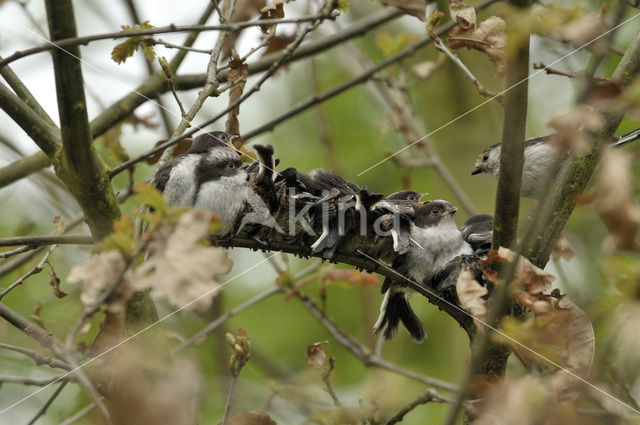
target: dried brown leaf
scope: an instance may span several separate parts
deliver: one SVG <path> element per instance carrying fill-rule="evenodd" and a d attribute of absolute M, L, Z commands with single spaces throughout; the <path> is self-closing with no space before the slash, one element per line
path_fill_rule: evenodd
<path fill-rule="evenodd" d="M 53 221 L 55 232 L 58 235 L 63 235 L 65 231 L 65 227 L 62 218 L 58 215 L 54 217 Z"/>
<path fill-rule="evenodd" d="M 184 139 L 177 143 L 176 148 L 171 156 L 175 157 L 182 154 L 187 152 L 191 146 L 193 139 Z M 156 164 L 160 159 L 165 149 L 163 149 L 152 156 L 146 159 L 146 162 L 151 165 Z M 159 140 L 153 147 L 157 147 L 167 142 L 167 140 Z"/>
<path fill-rule="evenodd" d="M 68 295 L 60 289 L 60 280 L 57 276 L 54 270 L 50 264 L 50 277 L 49 284 L 52 286 L 54 295 L 58 298 L 62 298 Z"/>
<path fill-rule="evenodd" d="M 492 16 L 483 21 L 475 28 L 464 29 L 463 27 L 459 26 L 454 27 L 449 33 L 447 41 L 448 46 L 452 49 L 456 49 L 464 47 L 481 51 L 488 55 L 489 59 L 493 62 L 497 69 L 499 76 L 504 74 L 506 55 L 505 51 L 506 45 L 505 22 L 500 17 Z"/>
<path fill-rule="evenodd" d="M 230 90 L 229 95 L 229 105 L 236 101 L 242 96 L 244 88 L 246 84 L 246 80 L 249 74 L 248 65 L 242 61 L 236 51 L 232 49 L 231 52 L 232 58 L 230 61 L 230 69 L 227 76 L 227 80 L 235 84 Z M 238 116 L 240 111 L 240 106 L 238 106 L 229 111 L 226 123 L 226 132 L 235 135 L 240 135 Z"/>
<path fill-rule="evenodd" d="M 125 425 L 193 425 L 192 407 L 198 398 L 200 373 L 194 362 L 182 357 L 171 362 L 162 354 L 164 350 L 150 350 L 134 344 L 127 344 L 117 350 L 112 361 L 107 362 L 106 371 L 109 375 L 104 389 L 106 402 L 114 424 Z"/>
<path fill-rule="evenodd" d="M 328 267 L 321 270 L 320 276 L 321 280 L 326 283 L 337 281 L 343 281 L 349 283 L 350 285 L 363 286 L 370 286 L 377 285 L 380 283 L 376 275 L 351 269 L 337 269 L 332 267 Z"/>
<path fill-rule="evenodd" d="M 574 149 L 577 153 L 586 153 L 591 147 L 591 137 L 589 133 L 598 131 L 602 126 L 604 121 L 600 114 L 587 107 L 582 105 L 565 114 L 555 117 L 549 121 L 548 125 L 556 130 L 551 138 L 550 143 L 555 146 L 559 152 L 567 152 Z"/>
<path fill-rule="evenodd" d="M 552 253 L 552 257 L 555 262 L 562 258 L 566 261 L 570 261 L 573 257 L 574 253 L 571 248 L 567 237 L 565 233 L 561 233 L 560 237 L 557 240 Z"/>
<path fill-rule="evenodd" d="M 572 374 L 584 378 L 588 377 L 593 363 L 595 350 L 595 334 L 589 318 L 586 313 L 577 306 L 564 295 L 557 301 L 556 306 L 559 311 L 568 313 L 568 318 L 563 324 L 561 331 L 563 338 L 562 344 L 558 346 L 559 355 L 561 359 L 560 365 L 566 370 L 557 371 L 551 380 L 551 385 L 560 398 L 574 398 L 578 395 L 575 391 L 575 386 L 581 386 L 581 382 L 577 380 Z"/>
<path fill-rule="evenodd" d="M 321 341 L 308 346 L 306 352 L 306 359 L 307 363 L 317 369 L 323 368 L 326 361 L 326 354 L 322 347 L 322 344 L 328 344 L 328 341 Z"/>
<path fill-rule="evenodd" d="M 423 21 L 427 20 L 426 19 L 426 10 L 427 0 L 380 0 L 381 3 L 385 5 L 397 7 L 407 14 L 418 18 Z"/>
<path fill-rule="evenodd" d="M 586 14 L 572 21 L 558 27 L 553 33 L 554 36 L 564 41 L 580 46 L 591 42 L 607 30 L 607 26 L 604 17 L 604 13 L 600 12 L 596 12 L 594 13 Z"/>
<path fill-rule="evenodd" d="M 484 328 L 478 320 L 486 321 L 488 312 L 487 308 L 486 301 L 483 297 L 488 293 L 487 288 L 482 286 L 475 280 L 472 272 L 465 267 L 459 274 L 456 286 L 458 297 L 463 308 L 469 312 L 473 318 L 477 328 L 482 331 Z"/>
<path fill-rule="evenodd" d="M 267 45 L 262 55 L 265 56 L 271 53 L 277 52 L 283 50 L 296 39 L 295 34 L 288 36 L 276 36 L 271 39 Z"/>
<path fill-rule="evenodd" d="M 451 18 L 454 22 L 457 22 L 460 27 L 466 30 L 473 30 L 475 27 L 476 17 L 476 13 L 474 8 L 465 4 L 460 0 L 449 0 L 449 6 Z"/>
<path fill-rule="evenodd" d="M 284 10 L 284 4 L 289 3 L 290 0 L 273 0 L 273 1 L 260 9 L 260 15 L 261 13 L 260 19 L 281 19 L 285 17 Z"/>
<path fill-rule="evenodd" d="M 425 61 L 412 65 L 411 69 L 418 79 L 423 80 L 428 78 L 441 68 L 441 64 L 437 62 L 429 61 Z"/>
<path fill-rule="evenodd" d="M 604 153 L 598 174 L 599 184 L 595 201 L 596 209 L 611 234 L 609 243 L 614 250 L 626 250 L 640 253 L 640 246 L 637 242 L 636 238 L 640 224 L 640 209 L 633 199 L 633 184 L 631 174 L 631 169 L 633 158 L 629 152 L 616 149 L 607 149 Z"/>
<path fill-rule="evenodd" d="M 215 294 L 220 285 L 216 279 L 230 271 L 232 263 L 222 248 L 204 246 L 199 243 L 209 232 L 209 227 L 213 217 L 212 212 L 200 210 L 191 210 L 181 215 L 175 230 L 161 229 L 154 233 L 149 243 L 150 258 L 136 269 L 131 281 L 132 288 L 136 290 L 152 289 L 151 295 L 156 299 L 165 298 L 177 306 L 187 306 L 198 311 L 204 311 L 211 305 L 211 295 Z"/>
<path fill-rule="evenodd" d="M 67 278 L 68 282 L 82 282 L 81 299 L 82 303 L 86 306 L 93 306 L 104 290 L 111 286 L 118 278 L 126 266 L 126 260 L 119 251 L 111 250 L 94 256 L 85 262 L 72 268 Z M 126 274 L 125 279 L 129 278 L 131 271 Z"/>

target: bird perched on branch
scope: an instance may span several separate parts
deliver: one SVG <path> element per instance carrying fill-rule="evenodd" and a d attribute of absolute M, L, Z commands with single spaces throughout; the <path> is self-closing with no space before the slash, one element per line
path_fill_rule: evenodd
<path fill-rule="evenodd" d="M 525 143 L 523 171 L 521 187 L 521 197 L 538 199 L 540 187 L 551 170 L 558 158 L 562 161 L 569 157 L 567 153 L 558 152 L 557 148 L 550 143 L 552 135 L 528 139 Z M 471 171 L 471 175 L 485 173 L 490 175 L 495 178 L 498 178 L 500 170 L 501 144 L 495 144 L 484 149 L 477 159 L 473 170 Z M 611 146 L 615 147 L 620 147 L 640 139 L 640 128 L 615 139 Z"/>
<path fill-rule="evenodd" d="M 412 244 L 406 255 L 397 257 L 392 266 L 396 270 L 408 279 L 420 285 L 434 277 L 444 270 L 450 261 L 459 256 L 474 254 L 471 246 L 463 237 L 455 222 L 455 216 L 456 208 L 449 202 L 442 200 L 424 202 L 414 207 L 415 213 L 410 232 Z M 388 339 L 392 337 L 401 321 L 415 341 L 421 342 L 426 335 L 422 324 L 413 311 L 408 301 L 406 291 L 407 281 L 401 278 L 391 279 L 387 277 L 383 283 L 382 290 L 385 295 L 380 310 L 380 315 L 374 327 L 374 334 L 384 329 L 384 336 Z"/>
<path fill-rule="evenodd" d="M 168 204 L 189 207 L 194 207 L 209 210 L 219 215 L 223 226 L 219 233 L 220 236 L 228 235 L 232 230 L 237 217 L 245 204 L 248 185 L 248 175 L 247 170 L 241 159 L 241 154 L 233 148 L 230 143 L 236 136 L 219 131 L 202 134 L 195 138 L 190 149 L 185 153 L 161 165 L 153 176 L 152 185 L 162 192 L 163 196 Z"/>
<path fill-rule="evenodd" d="M 307 173 L 300 172 L 292 167 L 283 171 L 276 181 L 283 180 L 288 188 L 293 188 L 295 193 L 291 195 L 294 200 L 308 203 L 313 232 L 320 235 L 311 243 L 312 253 L 319 253 L 326 258 L 332 258 L 340 240 L 362 222 L 366 223 L 368 208 L 376 201 L 380 199 L 382 195 L 371 192 L 351 182 L 326 169 L 314 169 Z"/>

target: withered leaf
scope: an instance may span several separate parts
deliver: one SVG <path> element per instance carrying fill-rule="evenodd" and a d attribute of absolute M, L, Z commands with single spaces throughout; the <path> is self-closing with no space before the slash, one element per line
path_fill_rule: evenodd
<path fill-rule="evenodd" d="M 426 0 L 380 0 L 381 3 L 385 5 L 397 7 L 407 14 L 418 18 L 423 21 L 427 20 L 426 19 Z"/>
<path fill-rule="evenodd" d="M 552 34 L 564 41 L 580 46 L 591 42 L 607 30 L 607 25 L 604 18 L 605 17 L 603 12 L 597 12 L 593 13 L 585 14 L 572 21 L 558 27 Z"/>
<path fill-rule="evenodd" d="M 49 284 L 52 286 L 54 295 L 58 298 L 62 298 L 68 295 L 60 289 L 60 280 L 57 276 L 53 268 L 50 264 L 50 277 Z"/>
<path fill-rule="evenodd" d="M 82 282 L 81 299 L 82 303 L 86 306 L 92 306 L 98 299 L 104 290 L 111 286 L 118 278 L 126 266 L 126 260 L 119 251 L 111 250 L 91 257 L 84 263 L 74 266 L 71 270 L 67 278 L 68 282 Z M 132 273 L 128 270 L 127 274 Z"/>
<path fill-rule="evenodd" d="M 574 253 L 571 248 L 567 237 L 565 233 L 561 233 L 560 237 L 557 240 L 552 253 L 552 257 L 555 262 L 562 258 L 566 261 L 570 261 L 573 257 Z"/>
<path fill-rule="evenodd" d="M 267 45 L 262 55 L 263 56 L 285 49 L 285 48 L 296 39 L 295 34 L 288 36 L 276 36 L 271 39 Z"/>
<path fill-rule="evenodd" d="M 452 49 L 456 49 L 464 47 L 481 51 L 485 53 L 496 67 L 499 75 L 504 75 L 506 55 L 505 51 L 506 45 L 505 22 L 500 17 L 492 16 L 483 21 L 474 29 L 473 28 L 465 29 L 461 26 L 454 27 L 449 33 L 447 41 L 448 46 Z"/>
<path fill-rule="evenodd" d="M 379 284 L 378 278 L 373 274 L 372 274 L 351 269 L 338 269 L 331 267 L 323 268 L 320 274 L 320 278 L 325 282 L 342 281 L 346 282 L 351 285 L 360 286 L 370 286 Z"/>
<path fill-rule="evenodd" d="M 177 145 L 172 155 L 174 157 L 186 153 L 190 149 L 193 139 L 182 139 Z M 165 149 L 163 149 L 145 160 L 148 164 L 152 165 L 157 163 L 160 159 Z M 167 140 L 159 140 L 153 147 L 157 147 L 167 142 Z"/>
<path fill-rule="evenodd" d="M 326 354 L 322 347 L 322 344 L 328 344 L 328 341 L 321 341 L 308 346 L 306 352 L 306 359 L 307 363 L 317 369 L 323 368 L 326 361 Z"/>
<path fill-rule="evenodd" d="M 449 6 L 451 18 L 454 22 L 457 22 L 460 27 L 466 30 L 473 29 L 475 28 L 476 17 L 476 13 L 474 8 L 465 4 L 460 0 L 449 0 Z"/>
<path fill-rule="evenodd" d="M 62 218 L 58 215 L 54 217 L 53 221 L 55 232 L 58 235 L 63 235 L 65 231 L 65 227 Z"/>
<path fill-rule="evenodd" d="M 274 0 L 259 10 L 261 15 L 260 19 L 281 19 L 285 17 L 284 10 L 284 4 L 289 3 L 290 0 Z"/>
<path fill-rule="evenodd" d="M 160 229 L 153 234 L 149 243 L 150 258 L 136 269 L 131 281 L 132 287 L 136 290 L 152 289 L 152 298 L 167 298 L 173 305 L 186 306 L 198 311 L 204 311 L 211 305 L 211 297 L 220 286 L 216 278 L 229 273 L 232 263 L 223 249 L 209 246 L 203 246 L 199 242 L 208 235 L 213 216 L 212 212 L 200 210 L 190 210 L 180 217 L 175 229 L 171 231 L 165 227 Z"/>
<path fill-rule="evenodd" d="M 481 286 L 475 279 L 472 272 L 465 267 L 458 275 L 458 279 L 456 284 L 456 288 L 459 300 L 463 308 L 469 312 L 473 318 L 478 330 L 482 331 L 484 328 L 479 320 L 486 321 L 488 312 L 486 302 L 484 298 L 488 291 L 486 287 Z"/>
<path fill-rule="evenodd" d="M 611 235 L 609 243 L 614 250 L 626 250 L 640 253 L 640 245 L 635 241 L 640 225 L 640 209 L 633 199 L 633 183 L 631 175 L 631 169 L 633 158 L 629 152 L 618 149 L 605 149 L 598 174 L 599 185 L 595 201 L 596 208 Z"/>
<path fill-rule="evenodd" d="M 230 69 L 226 79 L 234 84 L 229 93 L 229 103 L 230 105 L 238 100 L 242 96 L 243 92 L 249 72 L 248 65 L 242 61 L 236 51 L 232 48 L 231 52 Z M 240 135 L 238 116 L 240 111 L 240 106 L 239 105 L 229 111 L 226 123 L 226 132 L 235 135 Z"/>
<path fill-rule="evenodd" d="M 591 148 L 591 137 L 588 132 L 595 132 L 599 130 L 603 124 L 603 118 L 599 113 L 583 105 L 581 105 L 565 114 L 555 117 L 549 121 L 548 125 L 557 131 L 551 137 L 550 143 L 554 145 L 559 152 L 567 152 L 573 150 L 579 153 L 585 153 Z"/>

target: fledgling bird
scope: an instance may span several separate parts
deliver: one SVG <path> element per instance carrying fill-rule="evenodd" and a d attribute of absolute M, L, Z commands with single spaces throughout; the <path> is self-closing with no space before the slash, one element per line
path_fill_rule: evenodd
<path fill-rule="evenodd" d="M 493 216 L 486 214 L 478 214 L 470 217 L 464 222 L 460 229 L 463 238 L 471 247 L 475 255 L 483 256 L 487 254 L 491 247 L 493 232 Z"/>
<path fill-rule="evenodd" d="M 371 206 L 371 211 L 382 215 L 376 218 L 379 225 L 380 230 L 391 235 L 393 243 L 393 256 L 391 262 L 396 255 L 402 255 L 407 253 L 411 244 L 411 235 L 410 237 L 411 224 L 415 215 L 415 209 L 419 204 L 419 200 L 425 195 L 411 190 L 403 190 L 392 194 L 385 197 Z M 384 261 L 389 261 L 387 256 L 380 258 Z"/>
<path fill-rule="evenodd" d="M 442 200 L 424 202 L 415 208 L 415 215 L 410 232 L 413 243 L 406 255 L 397 257 L 393 264 L 393 268 L 411 280 L 420 285 L 438 275 L 455 257 L 473 254 L 471 246 L 463 237 L 455 222 L 455 216 L 456 208 L 449 202 Z M 406 280 L 385 278 L 382 287 L 382 291 L 385 295 L 380 310 L 380 315 L 374 327 L 374 334 L 384 329 L 384 337 L 390 340 L 401 321 L 416 342 L 421 342 L 426 335 L 421 322 L 412 310 L 407 298 Z"/>
<path fill-rule="evenodd" d="M 521 187 L 521 196 L 527 198 L 531 198 L 535 199 L 539 197 L 540 185 L 551 170 L 559 155 L 562 161 L 568 158 L 568 154 L 559 152 L 554 146 L 549 143 L 553 136 L 543 136 L 529 139 L 525 143 L 523 171 Z M 497 179 L 500 171 L 501 144 L 495 144 L 484 149 L 476 160 L 474 167 L 470 175 L 474 175 L 483 173 L 488 174 Z M 612 147 L 620 147 L 640 139 L 640 128 L 614 139 Z"/>
<path fill-rule="evenodd" d="M 162 192 L 167 204 L 205 209 L 216 213 L 221 219 L 222 227 L 218 235 L 223 236 L 228 235 L 232 230 L 237 217 L 246 202 L 246 195 L 248 187 L 248 174 L 246 168 L 241 160 L 240 155 L 230 144 L 235 136 L 220 131 L 216 131 L 203 134 L 195 138 L 190 149 L 185 153 L 161 165 L 153 176 L 152 185 Z"/>

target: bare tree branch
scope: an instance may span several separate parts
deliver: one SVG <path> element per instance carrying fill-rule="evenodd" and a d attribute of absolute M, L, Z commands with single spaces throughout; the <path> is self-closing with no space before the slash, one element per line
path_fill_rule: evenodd
<path fill-rule="evenodd" d="M 53 245 L 43 257 L 41 261 L 33 268 L 4 290 L 0 292 L 0 300 L 6 295 L 18 286 L 22 284 L 26 279 L 33 275 L 40 273 L 43 269 L 45 263 L 47 262 L 50 255 L 57 246 L 58 245 Z"/>
<path fill-rule="evenodd" d="M 47 365 L 52 368 L 56 368 L 63 369 L 68 371 L 71 370 L 71 366 L 66 363 L 59 360 L 54 359 L 50 357 L 46 357 L 32 350 L 27 349 L 23 347 L 14 346 L 6 344 L 0 343 L 0 349 L 5 349 L 23 354 L 33 359 L 37 365 Z"/>
<path fill-rule="evenodd" d="M 32 425 L 41 417 L 60 394 L 65 387 L 69 381 L 62 381 L 58 386 L 54 392 L 45 403 L 38 411 L 33 418 L 29 421 L 27 425 Z"/>
<path fill-rule="evenodd" d="M 417 407 L 421 405 L 426 404 L 431 402 L 448 403 L 452 403 L 454 400 L 444 397 L 433 390 L 429 389 L 424 393 L 421 394 L 412 401 L 408 403 L 404 406 L 393 416 L 387 421 L 386 421 L 384 425 L 392 425 L 401 422 L 404 418 L 405 415 L 409 413 Z"/>

